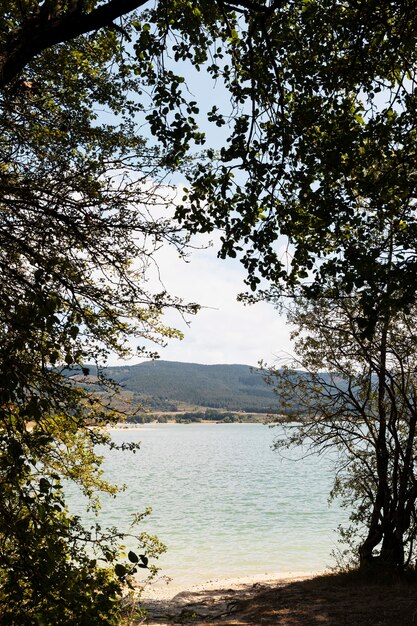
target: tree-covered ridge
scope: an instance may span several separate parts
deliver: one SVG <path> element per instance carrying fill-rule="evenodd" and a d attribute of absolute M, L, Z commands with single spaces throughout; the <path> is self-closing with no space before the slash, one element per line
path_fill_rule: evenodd
<path fill-rule="evenodd" d="M 209 365 L 158 360 L 145 362 L 137 365 L 129 366 L 108 367 L 105 371 L 108 377 L 121 385 L 124 391 L 132 393 L 132 404 L 143 405 L 155 410 L 172 411 L 178 408 L 178 403 L 211 408 L 251 412 L 277 412 L 279 408 L 278 400 L 271 387 L 265 382 L 261 370 L 246 365 L 234 364 L 223 364 Z M 89 372 L 95 373 L 92 367 Z"/>

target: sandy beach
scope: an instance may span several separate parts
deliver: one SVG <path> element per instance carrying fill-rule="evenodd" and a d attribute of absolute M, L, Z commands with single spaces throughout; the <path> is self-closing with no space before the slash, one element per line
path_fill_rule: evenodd
<path fill-rule="evenodd" d="M 279 574 L 267 573 L 262 575 L 233 578 L 216 578 L 188 587 L 168 581 L 165 583 L 161 581 L 147 587 L 142 596 L 142 604 L 148 613 L 148 619 L 144 622 L 150 626 L 162 626 L 180 622 L 193 614 L 197 619 L 212 620 L 228 613 L 232 604 L 237 600 L 247 600 L 253 597 L 262 589 L 271 589 L 279 585 L 314 577 L 315 573 L 311 572 L 290 573 Z"/>
<path fill-rule="evenodd" d="M 414 626 L 417 622 L 417 587 L 415 582 L 398 582 L 382 584 L 364 579 L 354 574 L 314 573 L 282 574 L 271 579 L 268 574 L 257 577 L 212 580 L 186 590 L 168 586 L 147 590 L 143 598 L 143 607 L 148 611 L 146 619 L 134 623 L 149 626 L 166 626 L 191 624 L 197 626 L 208 624 L 223 626 Z"/>
<path fill-rule="evenodd" d="M 259 585 L 268 585 L 273 584 L 279 581 L 290 581 L 307 579 L 326 573 L 324 572 L 287 572 L 283 573 L 269 573 L 253 576 L 248 576 L 229 578 L 214 578 L 198 584 L 192 585 L 179 584 L 171 580 L 158 579 L 156 583 L 148 585 L 144 592 L 142 597 L 148 601 L 158 601 L 163 600 L 170 601 L 179 595 L 190 594 L 199 594 L 215 590 L 230 588 L 236 590 L 246 589 L 247 587 Z"/>

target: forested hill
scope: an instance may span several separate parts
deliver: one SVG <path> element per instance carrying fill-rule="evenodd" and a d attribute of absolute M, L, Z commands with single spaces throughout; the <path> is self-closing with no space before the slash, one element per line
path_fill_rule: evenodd
<path fill-rule="evenodd" d="M 175 411 L 175 406 L 178 402 L 196 406 L 227 409 L 236 411 L 261 412 L 278 411 L 278 403 L 271 387 L 266 384 L 260 370 L 246 365 L 208 365 L 166 361 L 161 360 L 145 362 L 138 365 L 113 367 L 106 368 L 107 374 L 126 389 L 139 397 L 147 397 L 151 407 Z"/>

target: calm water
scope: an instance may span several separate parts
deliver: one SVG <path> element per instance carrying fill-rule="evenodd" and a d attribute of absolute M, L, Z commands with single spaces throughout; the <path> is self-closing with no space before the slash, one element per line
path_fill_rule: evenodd
<path fill-rule="evenodd" d="M 115 431 L 112 435 L 115 441 L 141 441 L 141 451 L 137 454 L 106 451 L 105 474 L 113 483 L 126 484 L 127 489 L 115 499 L 104 499 L 100 519 L 105 524 L 127 529 L 130 515 L 151 506 L 154 513 L 142 525 L 142 529 L 158 536 L 168 547 L 168 553 L 158 560 L 164 573 L 173 577 L 178 584 L 198 582 L 215 577 L 227 577 L 317 570 L 333 564 L 330 554 L 337 545 L 336 527 L 347 516 L 334 505 L 328 506 L 327 499 L 332 481 L 331 459 L 311 457 L 298 461 L 284 459 L 270 448 L 279 431 L 259 424 L 226 424 L 164 425 L 145 425 L 135 430 Z M 78 514 L 82 508 L 81 498 L 71 495 L 71 510 Z"/>

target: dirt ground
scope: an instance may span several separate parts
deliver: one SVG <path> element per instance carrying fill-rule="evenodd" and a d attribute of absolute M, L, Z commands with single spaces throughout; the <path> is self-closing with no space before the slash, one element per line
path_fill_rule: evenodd
<path fill-rule="evenodd" d="M 328 574 L 309 579 L 262 583 L 243 585 L 238 588 L 223 588 L 181 593 L 170 600 L 151 601 L 148 605 L 148 618 L 142 623 L 150 626 L 187 625 L 202 626 L 208 624 L 225 626 L 417 626 L 417 583 L 401 582 L 381 584 L 364 580 L 352 574 Z"/>

